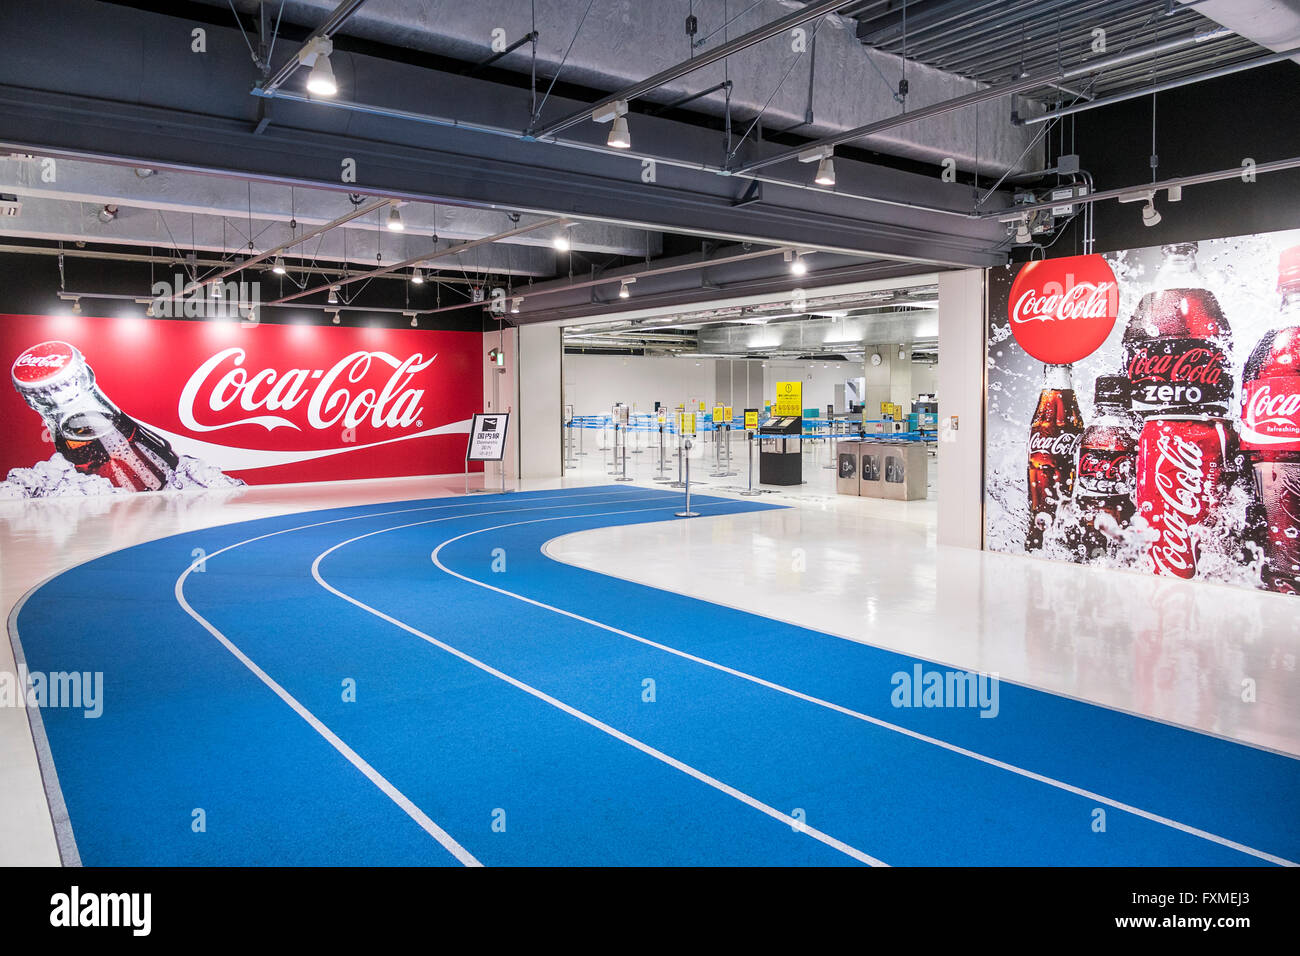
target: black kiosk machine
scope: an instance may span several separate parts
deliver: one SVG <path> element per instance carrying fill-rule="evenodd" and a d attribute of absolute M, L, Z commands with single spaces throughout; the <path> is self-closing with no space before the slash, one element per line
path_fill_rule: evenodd
<path fill-rule="evenodd" d="M 759 480 L 761 484 L 776 485 L 802 485 L 802 417 L 798 416 L 772 417 L 760 430 L 760 457 Z"/>

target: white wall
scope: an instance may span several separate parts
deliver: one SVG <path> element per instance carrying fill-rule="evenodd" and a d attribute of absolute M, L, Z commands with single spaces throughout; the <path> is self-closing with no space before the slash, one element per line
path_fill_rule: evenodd
<path fill-rule="evenodd" d="M 607 414 L 614 404 L 621 401 L 639 412 L 653 412 L 655 400 L 666 403 L 671 407 L 687 401 L 704 401 L 710 408 L 716 397 L 714 361 L 686 358 L 564 354 L 563 362 L 564 402 L 573 405 L 575 413 L 581 415 Z"/>
<path fill-rule="evenodd" d="M 876 368 L 843 362 L 748 361 L 678 358 L 566 354 L 563 358 L 564 402 L 574 405 L 576 414 L 606 414 L 618 400 L 633 406 L 636 411 L 652 411 L 656 400 L 673 406 L 684 401 L 704 401 L 709 409 L 717 402 L 738 408 L 763 406 L 763 402 L 774 400 L 777 382 L 795 380 L 803 382 L 804 406 L 823 409 L 834 401 L 834 388 L 851 378 L 867 376 L 869 406 L 878 414 L 880 402 L 898 402 L 908 410 L 917 393 L 935 391 L 935 367 L 898 362 L 896 344 L 878 347 L 884 361 Z M 746 397 L 746 366 L 750 393 Z"/>
<path fill-rule="evenodd" d="M 935 394 L 938 386 L 937 365 L 918 363 L 913 363 L 911 369 L 911 376 L 912 394 L 907 405 L 910 411 L 910 400 L 914 400 L 918 394 Z"/>
<path fill-rule="evenodd" d="M 983 420 L 985 358 L 984 333 L 984 273 L 978 269 L 944 273 L 939 276 L 939 353 L 938 380 L 939 428 L 937 487 L 938 509 L 937 541 L 941 544 L 980 548 L 982 544 Z M 958 429 L 952 429 L 954 415 L 958 420 Z"/>
<path fill-rule="evenodd" d="M 825 417 L 825 407 L 835 401 L 834 388 L 851 378 L 861 377 L 862 371 L 859 365 L 846 362 L 817 363 L 768 361 L 764 370 L 764 401 L 774 401 L 777 382 L 797 380 L 803 382 L 803 407 L 808 408 L 819 408 Z"/>

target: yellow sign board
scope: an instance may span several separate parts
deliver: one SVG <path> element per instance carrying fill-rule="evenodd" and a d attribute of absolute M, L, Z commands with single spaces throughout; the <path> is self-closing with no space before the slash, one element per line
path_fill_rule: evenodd
<path fill-rule="evenodd" d="M 693 436 L 696 432 L 696 427 L 695 422 L 696 416 L 694 412 L 688 413 L 683 412 L 679 415 L 678 430 L 680 435 L 687 436 Z"/>
<path fill-rule="evenodd" d="M 757 411 L 746 410 L 744 417 L 744 425 L 745 429 L 754 429 L 758 427 L 758 422 L 759 416 Z"/>
<path fill-rule="evenodd" d="M 699 410 L 702 414 L 706 410 L 706 406 L 704 401 L 699 401 Z"/>
<path fill-rule="evenodd" d="M 802 381 L 793 381 L 791 382 L 778 382 L 774 412 L 777 417 L 802 417 Z"/>
<path fill-rule="evenodd" d="M 732 407 L 728 406 L 724 408 L 724 421 L 730 423 L 733 419 L 734 415 L 734 411 Z"/>
<path fill-rule="evenodd" d="M 723 414 L 725 409 L 720 405 L 715 405 L 712 411 L 712 422 L 715 424 L 722 424 L 724 420 Z"/>

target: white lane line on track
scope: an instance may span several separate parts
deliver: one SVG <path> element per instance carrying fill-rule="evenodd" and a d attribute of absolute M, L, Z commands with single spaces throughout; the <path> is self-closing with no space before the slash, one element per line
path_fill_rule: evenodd
<path fill-rule="evenodd" d="M 340 542 L 317 556 L 312 566 L 312 575 L 324 589 L 363 610 L 413 635 L 608 735 L 782 823 L 860 862 L 873 866 L 889 866 L 884 862 L 821 831 L 631 736 L 570 705 L 455 648 L 400 620 L 374 608 L 330 585 L 320 574 L 319 567 L 322 560 L 341 548 L 374 535 L 435 523 L 437 519 L 411 523 L 371 532 Z M 559 517 L 592 517 L 662 510 L 657 507 L 563 516 Z M 715 502 L 696 503 L 698 507 L 713 507 L 726 504 L 741 504 L 728 499 Z M 658 500 L 648 498 L 628 500 Z M 464 577 L 471 583 L 479 583 Z"/>
<path fill-rule="evenodd" d="M 1251 856 L 1282 866 L 1298 866 L 1295 862 L 1183 823 L 951 743 L 880 719 L 762 678 L 654 641 L 578 614 L 458 573 L 442 564 L 437 556 L 444 547 L 464 538 L 518 525 L 542 523 L 557 518 L 539 518 L 474 530 L 442 542 L 431 554 L 433 563 L 450 575 L 472 584 L 601 629 L 656 649 L 787 695 L 986 764 L 1085 798 Z"/>
<path fill-rule="evenodd" d="M 283 534 L 355 520 L 399 514 L 478 507 L 481 502 L 475 502 L 429 506 L 373 512 L 283 529 L 240 541 L 197 559 L 178 577 L 174 590 L 176 600 L 183 610 L 215 638 L 269 688 L 415 822 L 465 866 L 482 866 L 480 862 L 372 766 L 353 750 L 326 725 L 256 664 L 227 637 L 193 608 L 184 596 L 184 585 L 190 574 L 200 565 L 220 555 L 248 544 Z M 600 496 L 600 491 L 578 495 L 561 495 L 510 499 L 525 502 Z M 509 513 L 530 510 L 550 510 L 549 506 L 538 509 L 510 508 L 495 511 L 471 511 L 464 516 Z M 455 515 L 440 520 L 453 520 L 460 515 Z M 569 506 L 580 507 L 597 502 Z"/>

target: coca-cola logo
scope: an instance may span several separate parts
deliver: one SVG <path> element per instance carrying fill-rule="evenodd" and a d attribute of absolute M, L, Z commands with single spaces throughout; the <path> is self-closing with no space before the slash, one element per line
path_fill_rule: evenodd
<path fill-rule="evenodd" d="M 1244 386 L 1242 413 L 1242 445 L 1282 451 L 1300 450 L 1300 379 L 1272 377 L 1249 382 Z"/>
<path fill-rule="evenodd" d="M 1157 459 L 1153 473 L 1154 488 L 1165 507 L 1155 523 L 1159 531 L 1159 539 L 1151 546 L 1150 555 L 1154 572 L 1188 578 L 1194 576 L 1196 563 L 1193 529 L 1199 522 L 1205 510 L 1204 481 L 1204 450 L 1198 444 L 1175 435 L 1164 434 L 1156 440 Z"/>
<path fill-rule="evenodd" d="M 1125 457 L 1119 457 L 1099 456 L 1088 452 L 1080 456 L 1079 469 L 1080 478 L 1086 477 L 1098 480 L 1111 481 L 1123 480 L 1131 473 L 1131 469 L 1123 467 L 1129 460 Z"/>
<path fill-rule="evenodd" d="M 234 346 L 214 354 L 197 368 L 182 390 L 178 406 L 180 422 L 194 432 L 209 432 L 245 425 L 257 425 L 271 432 L 278 428 L 325 430 L 338 427 L 352 429 L 366 423 L 376 429 L 400 429 L 420 424 L 424 390 L 410 387 L 412 376 L 429 368 L 437 357 L 414 353 L 403 360 L 383 351 L 357 351 L 343 357 L 328 369 L 293 368 L 282 371 L 268 368 L 253 372 L 245 368 L 246 352 Z M 239 412 L 280 413 L 303 409 L 297 422 L 282 414 L 255 414 L 207 424 L 199 421 L 200 412 L 222 415 L 233 407 Z M 372 371 L 387 375 L 381 383 Z M 360 387 L 369 379 L 369 387 Z"/>
<path fill-rule="evenodd" d="M 1075 433 L 1065 432 L 1055 434 L 1035 433 L 1030 435 L 1029 446 L 1030 454 L 1045 454 L 1072 457 L 1078 446 L 1081 436 Z"/>
<path fill-rule="evenodd" d="M 16 384 L 23 385 L 34 385 L 52 377 L 68 365 L 73 359 L 74 349 L 65 342 L 52 341 L 39 344 L 24 351 L 15 361 L 11 373 Z"/>
<path fill-rule="evenodd" d="M 1141 382 L 1151 380 L 1209 385 L 1221 384 L 1226 359 L 1221 350 L 1200 345 L 1192 345 L 1183 351 L 1172 353 L 1157 352 L 1153 353 L 1144 346 L 1135 350 L 1128 363 L 1128 372 L 1131 382 Z"/>
<path fill-rule="evenodd" d="M 1078 481 L 1081 489 L 1095 494 L 1106 495 L 1129 494 L 1132 490 L 1134 475 L 1132 453 L 1120 451 L 1095 451 L 1086 449 L 1080 453 L 1078 469 Z"/>
<path fill-rule="evenodd" d="M 1114 327 L 1119 311 L 1118 283 L 1108 263 L 1100 254 L 1030 262 L 1021 269 L 1012 286 L 1008 309 L 1011 330 L 1017 342 L 1033 357 L 1048 364 L 1071 364 L 1088 356 L 1104 342 Z"/>

